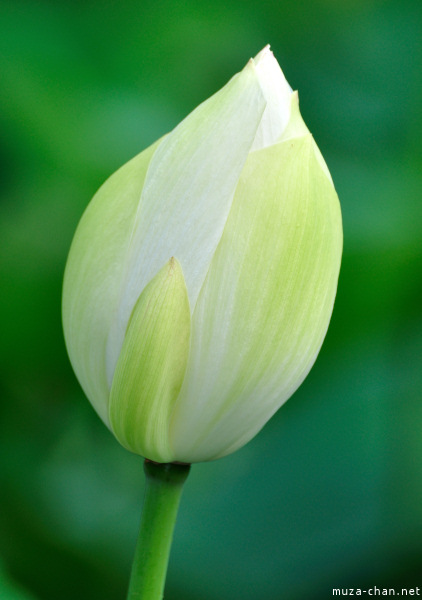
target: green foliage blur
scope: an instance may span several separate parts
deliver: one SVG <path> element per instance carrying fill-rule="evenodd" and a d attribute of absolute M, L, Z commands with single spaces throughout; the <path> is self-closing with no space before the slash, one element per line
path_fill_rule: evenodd
<path fill-rule="evenodd" d="M 0 408 L 0 600 L 117 600 L 125 597 L 143 497 L 142 459 L 123 450 L 98 419 L 78 385 L 67 358 L 61 328 L 61 282 L 68 249 L 79 218 L 96 189 L 118 167 L 170 129 L 246 64 L 247 59 L 269 42 L 292 87 L 299 90 L 302 113 L 329 165 L 343 208 L 345 247 L 338 294 L 330 329 L 317 363 L 300 389 L 251 443 L 234 455 L 213 463 L 195 465 L 186 485 L 171 556 L 166 600 L 326 600 L 335 587 L 422 587 L 422 185 L 422 2 L 418 0 L 222 0 L 206 1 L 138 0 L 104 1 L 2 0 L 0 6 L 0 271 L 1 275 Z"/>

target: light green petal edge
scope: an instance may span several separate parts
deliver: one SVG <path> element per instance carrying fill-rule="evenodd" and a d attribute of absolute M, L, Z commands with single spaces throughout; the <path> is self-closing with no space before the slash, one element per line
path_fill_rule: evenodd
<path fill-rule="evenodd" d="M 88 206 L 80 221 L 71 246 L 64 275 L 62 310 L 64 332 L 67 349 L 73 368 L 86 395 L 104 422 L 108 425 L 108 408 L 109 386 L 106 373 L 105 354 L 108 334 L 120 297 L 120 287 L 123 274 L 122 265 L 125 258 L 148 165 L 159 141 L 127 163 L 111 176 L 98 191 Z"/>
<path fill-rule="evenodd" d="M 301 115 L 299 105 L 299 97 L 297 91 L 292 91 L 290 98 L 290 118 L 282 134 L 277 142 L 285 141 L 291 139 L 305 136 L 310 133 Z"/>
<path fill-rule="evenodd" d="M 298 92 L 294 91 L 291 96 L 290 103 L 290 119 L 279 140 L 280 141 L 301 137 L 309 133 L 309 131 L 300 113 Z M 314 149 L 315 155 L 323 171 L 331 183 L 333 183 L 330 172 L 320 151 L 317 145 L 314 143 Z"/>
<path fill-rule="evenodd" d="M 305 378 L 316 358 L 328 327 L 336 291 L 342 248 L 342 230 L 340 208 L 335 190 L 321 167 L 313 138 L 309 134 L 299 138 L 293 138 L 251 154 L 242 173 L 224 233 L 213 260 L 193 315 L 191 356 L 180 398 L 176 405 L 171 427 L 172 442 L 177 460 L 189 462 L 212 460 L 233 452 L 252 438 L 273 414 L 291 395 Z"/>
<path fill-rule="evenodd" d="M 246 160 L 265 107 L 265 103 L 253 62 L 249 61 L 243 71 L 232 78 L 226 86 L 198 107 L 165 138 L 152 159 L 145 182 L 136 218 L 135 228 L 128 254 L 118 313 L 110 333 L 107 354 L 107 370 L 110 382 L 120 352 L 129 316 L 141 291 L 170 256 L 177 256 L 182 266 L 187 286 L 190 304 L 193 309 L 211 260 L 222 234 L 231 205 L 238 179 Z"/>
<path fill-rule="evenodd" d="M 185 373 L 188 358 L 190 337 L 190 310 L 186 286 L 181 267 L 177 260 L 172 258 L 157 274 L 142 292 L 133 310 L 115 372 L 110 395 L 109 417 L 113 433 L 123 446 L 133 452 L 158 462 L 172 462 L 174 458 L 169 442 L 169 422 L 174 403 L 180 391 Z"/>

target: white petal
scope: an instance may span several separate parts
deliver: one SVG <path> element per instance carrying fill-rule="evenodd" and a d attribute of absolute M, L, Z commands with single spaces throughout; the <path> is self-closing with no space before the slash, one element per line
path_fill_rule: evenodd
<path fill-rule="evenodd" d="M 224 227 L 230 209 L 235 188 L 257 130 L 265 105 L 253 62 L 251 60 L 243 71 L 237 75 L 220 91 L 198 107 L 171 133 L 162 141 L 150 164 L 139 204 L 135 225 L 126 261 L 118 315 L 111 330 L 107 347 L 107 371 L 110 384 L 122 345 L 127 323 L 135 302 L 146 285 L 171 256 L 177 256 L 183 269 L 192 311 Z"/>
<path fill-rule="evenodd" d="M 273 144 L 280 140 L 284 130 L 290 118 L 290 106 L 292 90 L 284 76 L 282 71 L 269 46 L 266 46 L 254 59 L 257 73 L 263 94 L 267 103 L 260 125 L 256 134 L 252 150 L 255 150 L 263 148 Z"/>

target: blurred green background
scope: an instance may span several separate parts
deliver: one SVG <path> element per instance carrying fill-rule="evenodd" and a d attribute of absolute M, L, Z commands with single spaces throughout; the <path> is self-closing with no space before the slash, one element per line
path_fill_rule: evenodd
<path fill-rule="evenodd" d="M 292 87 L 299 90 L 302 112 L 328 163 L 342 204 L 345 244 L 338 295 L 330 328 L 318 361 L 303 386 L 248 446 L 219 462 L 195 465 L 186 486 L 171 557 L 166 596 L 167 600 L 323 600 L 332 596 L 332 587 L 422 587 L 422 209 L 421 188 L 422 152 L 422 2 L 418 0 L 263 0 L 253 3 L 238 0 L 69 2 L 1 0 L 0 9 L 0 270 L 1 274 L 0 535 L 0 599 L 5 600 L 116 600 L 125 596 L 143 496 L 142 460 L 122 449 L 97 418 L 76 382 L 65 352 L 60 319 L 61 282 L 66 256 L 77 222 L 92 195 L 109 174 L 180 121 L 191 109 L 218 89 L 269 41 Z"/>

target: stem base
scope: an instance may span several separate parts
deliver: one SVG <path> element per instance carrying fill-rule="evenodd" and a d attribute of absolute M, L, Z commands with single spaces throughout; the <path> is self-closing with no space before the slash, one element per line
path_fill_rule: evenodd
<path fill-rule="evenodd" d="M 145 497 L 139 533 L 132 569 L 128 595 L 128 600 L 159 600 L 163 598 L 164 587 L 170 551 L 177 514 L 184 483 L 190 470 L 190 465 L 174 463 L 161 464 L 145 459 L 144 466 L 146 481 Z"/>

